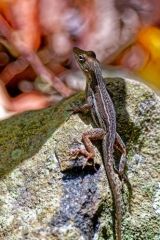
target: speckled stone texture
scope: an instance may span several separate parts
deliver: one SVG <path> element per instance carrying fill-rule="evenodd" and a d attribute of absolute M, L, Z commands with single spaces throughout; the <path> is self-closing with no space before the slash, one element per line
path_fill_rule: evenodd
<path fill-rule="evenodd" d="M 111 194 L 101 161 L 99 150 L 100 145 L 95 143 L 96 154 L 97 172 L 90 166 L 82 169 L 85 159 L 80 156 L 75 159 L 71 159 L 70 150 L 77 145 L 81 145 L 81 134 L 87 129 L 92 128 L 92 121 L 89 114 L 84 115 L 80 114 L 71 115 L 69 109 L 74 105 L 81 104 L 84 99 L 84 93 L 79 93 L 53 107 L 40 111 L 25 113 L 7 120 L 0 122 L 0 224 L 0 239 L 5 240 L 94 240 L 113 239 L 113 232 L 112 215 L 113 211 Z M 128 191 L 124 186 L 124 211 L 122 231 L 124 240 L 160 240 L 160 99 L 147 87 L 141 83 L 117 78 L 107 80 L 107 86 L 114 102 L 117 114 L 117 129 L 127 146 L 128 156 L 128 174 L 133 190 L 133 196 L 131 200 L 131 215 L 128 210 Z"/>

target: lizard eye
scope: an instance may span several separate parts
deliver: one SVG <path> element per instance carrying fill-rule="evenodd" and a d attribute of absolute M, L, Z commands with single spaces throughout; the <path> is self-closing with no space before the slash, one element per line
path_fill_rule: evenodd
<path fill-rule="evenodd" d="M 84 56 L 83 55 L 79 55 L 79 61 L 80 63 L 84 63 L 86 60 Z"/>

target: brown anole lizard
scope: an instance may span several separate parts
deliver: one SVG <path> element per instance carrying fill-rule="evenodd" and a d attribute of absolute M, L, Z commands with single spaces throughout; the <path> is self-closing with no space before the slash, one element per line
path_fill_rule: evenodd
<path fill-rule="evenodd" d="M 99 63 L 94 52 L 90 51 L 85 51 L 75 47 L 73 50 L 76 59 L 80 67 L 85 75 L 87 79 L 86 88 L 86 103 L 82 106 L 76 108 L 74 112 L 80 112 L 89 109 L 94 122 L 97 128 L 95 128 L 84 133 L 83 132 L 82 139 L 86 149 L 78 149 L 73 153 L 85 155 L 87 160 L 94 159 L 95 154 L 93 146 L 91 141 L 99 139 L 103 140 L 102 141 L 102 158 L 105 170 L 107 176 L 113 199 L 114 206 L 115 210 L 115 232 L 116 240 L 121 240 L 122 238 L 121 228 L 122 220 L 122 198 L 121 189 L 122 185 L 120 179 L 121 178 L 125 177 L 124 172 L 126 161 L 126 147 L 118 133 L 116 131 L 116 116 L 114 106 L 112 101 L 107 90 L 102 74 L 101 68 Z M 115 172 L 115 164 L 113 154 L 115 147 L 122 153 L 119 165 L 119 169 Z"/>

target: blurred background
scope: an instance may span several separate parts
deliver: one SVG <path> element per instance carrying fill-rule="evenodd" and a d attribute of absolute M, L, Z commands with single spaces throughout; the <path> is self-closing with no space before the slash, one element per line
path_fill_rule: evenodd
<path fill-rule="evenodd" d="M 59 101 L 63 98 L 71 95 L 77 91 L 84 89 L 85 83 L 77 71 L 77 67 L 73 58 L 72 47 L 77 46 L 83 49 L 95 51 L 97 57 L 101 62 L 106 70 L 110 64 L 112 67 L 112 75 L 117 75 L 121 72 L 136 79 L 141 79 L 159 93 L 160 89 L 160 0 L 94 0 L 58 0 L 1 0 L 0 3 L 0 120 L 4 119 L 21 112 L 44 108 Z"/>

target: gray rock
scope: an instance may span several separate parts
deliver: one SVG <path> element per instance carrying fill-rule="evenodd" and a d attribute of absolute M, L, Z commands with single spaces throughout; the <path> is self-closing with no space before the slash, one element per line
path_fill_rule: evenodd
<path fill-rule="evenodd" d="M 21 240 L 25 239 L 34 240 L 45 240 L 56 239 L 70 240 L 113 239 L 112 210 L 112 200 L 108 184 L 101 161 L 99 150 L 99 144 L 95 146 L 96 153 L 97 172 L 91 166 L 81 169 L 86 160 L 81 155 L 74 160 L 69 151 L 76 146 L 83 146 L 81 142 L 81 134 L 87 129 L 92 128 L 92 121 L 89 115 L 71 115 L 68 109 L 84 100 L 84 93 L 79 93 L 53 107 L 40 111 L 25 113 L 0 122 L 0 203 L 0 239 L 9 240 Z M 127 146 L 128 154 L 128 175 L 133 188 L 133 196 L 131 200 L 132 213 L 128 213 L 128 191 L 124 186 L 124 200 L 125 210 L 122 229 L 124 240 L 160 240 L 160 133 L 160 99 L 146 86 L 138 82 L 117 78 L 109 79 L 107 85 L 114 102 L 117 114 L 117 129 Z"/>

